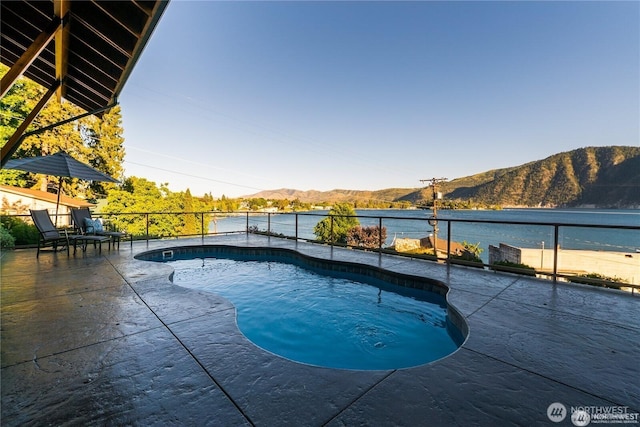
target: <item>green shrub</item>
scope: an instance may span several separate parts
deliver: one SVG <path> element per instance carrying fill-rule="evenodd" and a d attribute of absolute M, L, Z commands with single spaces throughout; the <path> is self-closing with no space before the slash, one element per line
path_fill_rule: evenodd
<path fill-rule="evenodd" d="M 479 255 L 484 251 L 480 246 L 480 242 L 474 244 L 467 242 L 465 239 L 462 243 L 462 246 L 465 248 L 466 252 L 465 254 L 462 254 L 463 259 L 467 259 L 476 262 L 481 262 Z"/>
<path fill-rule="evenodd" d="M 37 244 L 39 239 L 39 232 L 35 226 L 26 223 L 19 218 L 7 216 L 0 217 L 0 222 L 4 228 L 12 235 L 15 241 L 15 245 L 24 245 Z"/>
<path fill-rule="evenodd" d="M 606 287 L 606 283 L 601 282 L 620 283 L 627 283 L 624 279 L 617 277 L 613 277 L 607 276 L 597 273 L 588 273 L 576 276 L 566 277 L 570 282 L 584 284 L 588 284 L 592 285 L 594 284 L 601 285 Z"/>
<path fill-rule="evenodd" d="M 10 249 L 15 247 L 15 239 L 4 226 L 0 223 L 0 248 L 5 249 Z"/>
<path fill-rule="evenodd" d="M 365 227 L 357 226 L 348 230 L 346 240 L 347 245 L 354 247 L 361 247 L 365 248 L 376 249 L 381 246 L 386 239 L 387 235 L 387 231 L 386 227 L 372 226 Z"/>
<path fill-rule="evenodd" d="M 411 256 L 419 257 L 420 258 L 435 259 L 435 253 L 433 249 L 431 248 L 419 247 L 421 248 L 417 248 L 401 252 L 397 252 L 395 253 L 403 254 L 407 254 Z"/>
<path fill-rule="evenodd" d="M 500 271 L 505 271 L 514 273 L 521 274 L 528 276 L 537 276 L 534 268 L 525 264 L 514 263 L 507 261 L 499 261 L 492 264 L 490 268 Z"/>
<path fill-rule="evenodd" d="M 482 264 L 483 262 L 481 258 L 472 253 L 466 251 L 459 255 L 453 254 L 449 255 L 451 259 L 455 260 L 459 260 L 472 263 L 477 263 Z"/>

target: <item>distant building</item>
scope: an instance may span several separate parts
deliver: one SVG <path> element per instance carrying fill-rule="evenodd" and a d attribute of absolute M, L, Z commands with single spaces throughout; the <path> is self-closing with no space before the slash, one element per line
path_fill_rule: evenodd
<path fill-rule="evenodd" d="M 434 249 L 434 235 L 430 235 L 421 239 L 403 238 L 395 238 L 391 245 L 397 252 L 406 252 L 421 249 L 421 248 Z M 466 248 L 461 244 L 451 240 L 449 249 L 451 254 L 454 255 L 460 256 L 467 252 Z M 439 238 L 437 240 L 437 250 L 440 255 L 446 255 L 447 251 L 447 240 Z"/>
<path fill-rule="evenodd" d="M 30 209 L 37 210 L 47 209 L 53 220 L 56 210 L 57 194 L 50 193 L 37 190 L 16 187 L 4 185 L 0 185 L 0 198 L 2 202 L 1 209 L 3 214 L 17 215 L 28 214 Z M 71 208 L 87 208 L 95 207 L 95 205 L 84 200 L 61 195 L 58 213 L 58 226 L 66 226 L 71 224 L 70 215 Z"/>
<path fill-rule="evenodd" d="M 448 244 L 446 239 L 437 238 L 437 243 L 434 239 L 434 237 L 432 234 L 419 240 L 421 247 L 433 249 L 435 247 L 439 253 L 447 254 L 447 244 Z M 460 243 L 453 241 L 450 242 L 449 252 L 453 255 L 461 256 L 467 251 L 465 247 Z"/>
<path fill-rule="evenodd" d="M 276 207 L 267 207 L 259 209 L 259 212 L 268 213 L 276 213 L 278 212 L 278 208 Z"/>

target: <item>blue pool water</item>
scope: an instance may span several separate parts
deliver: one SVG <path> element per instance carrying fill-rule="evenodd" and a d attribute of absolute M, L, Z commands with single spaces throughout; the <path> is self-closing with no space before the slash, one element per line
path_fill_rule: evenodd
<path fill-rule="evenodd" d="M 321 275 L 291 264 L 261 261 L 241 261 L 226 259 L 205 258 L 170 262 L 175 270 L 173 281 L 179 286 L 212 292 L 222 296 L 232 302 L 236 308 L 238 327 L 246 337 L 258 346 L 270 352 L 295 361 L 318 366 L 347 369 L 378 370 L 405 368 L 424 364 L 444 357 L 456 350 L 461 342 L 447 319 L 447 308 L 443 297 L 427 292 L 408 289 L 392 285 L 379 287 L 352 280 Z"/>

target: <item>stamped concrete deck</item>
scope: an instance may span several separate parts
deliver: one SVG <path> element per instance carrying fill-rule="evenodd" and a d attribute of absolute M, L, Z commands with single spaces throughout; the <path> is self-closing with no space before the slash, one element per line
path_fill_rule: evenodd
<path fill-rule="evenodd" d="M 566 408 L 628 406 L 628 413 L 640 413 L 640 298 L 616 291 L 548 282 L 522 277 L 440 265 L 429 262 L 252 235 L 207 237 L 204 243 L 287 247 L 311 256 L 369 264 L 395 271 L 438 279 L 450 286 L 449 301 L 463 313 L 471 329 L 468 339 L 457 352 L 441 360 L 416 368 L 385 371 L 354 371 L 319 368 L 292 362 L 258 349 L 237 330 L 233 306 L 222 298 L 172 285 L 168 278 L 172 267 L 133 259 L 133 255 L 151 248 L 202 244 L 200 239 L 123 244 L 120 249 L 67 257 L 65 253 L 43 253 L 37 261 L 33 250 L 6 251 L 1 257 L 1 422 L 3 426 L 42 425 L 346 426 L 571 425 L 570 415 L 559 423 L 551 423 L 546 410 L 553 401 L 563 403 Z"/>

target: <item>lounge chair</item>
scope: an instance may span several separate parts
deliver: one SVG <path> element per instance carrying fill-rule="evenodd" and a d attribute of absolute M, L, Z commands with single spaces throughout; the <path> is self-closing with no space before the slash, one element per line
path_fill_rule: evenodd
<path fill-rule="evenodd" d="M 97 224 L 92 218 L 90 210 L 86 208 L 71 209 L 72 220 L 76 229 L 80 234 L 85 235 L 105 236 L 109 238 L 109 250 L 113 241 L 114 249 L 117 243 L 119 249 L 120 239 L 128 234 L 122 232 L 110 231 L 106 231 L 103 229 L 101 224 Z"/>
<path fill-rule="evenodd" d="M 37 259 L 39 256 L 40 248 L 43 247 L 52 246 L 54 251 L 58 251 L 58 246 L 66 247 L 67 251 L 67 255 L 69 255 L 69 244 L 70 240 L 66 230 L 61 231 L 56 228 L 51 219 L 47 210 L 30 210 L 30 212 L 33 222 L 38 230 L 40 235 L 38 242 Z"/>

